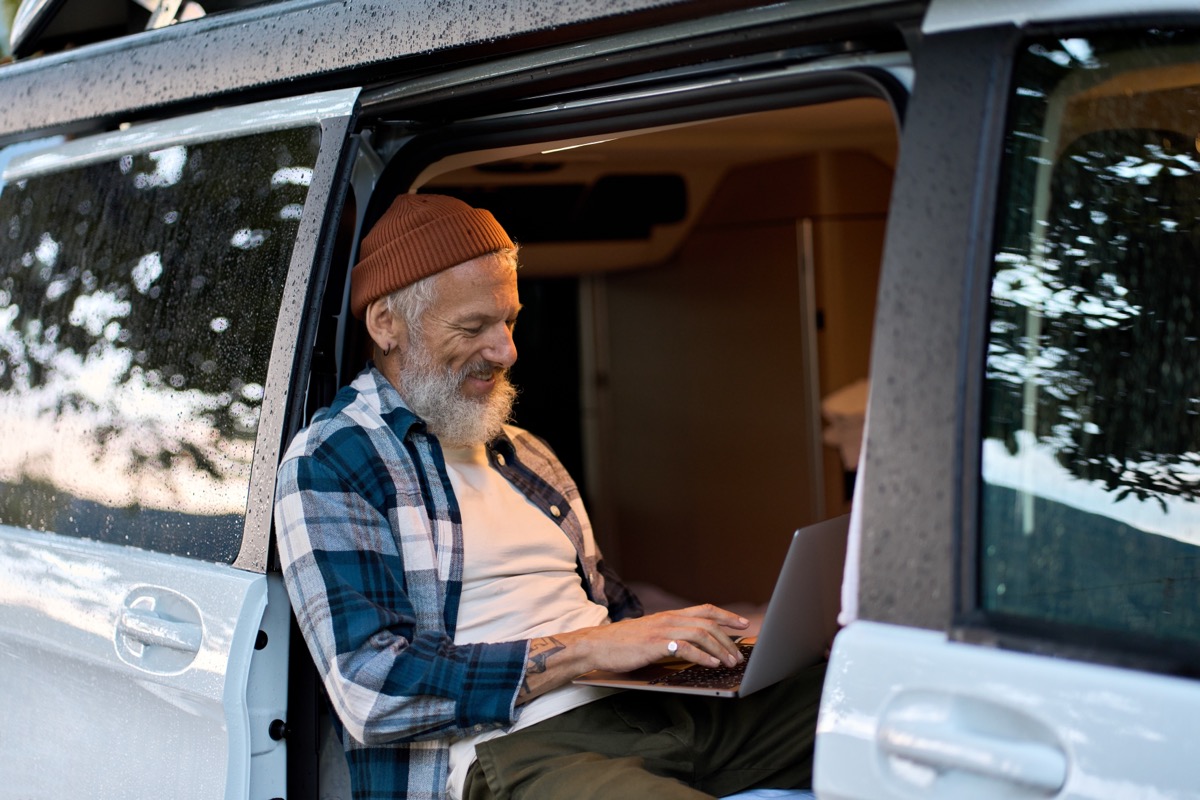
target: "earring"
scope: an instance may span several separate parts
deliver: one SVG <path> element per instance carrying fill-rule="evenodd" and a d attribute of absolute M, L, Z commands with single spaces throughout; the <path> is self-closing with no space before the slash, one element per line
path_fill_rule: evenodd
<path fill-rule="evenodd" d="M 384 352 L 384 356 L 387 357 L 390 355 L 390 351 L 392 346 L 393 345 L 389 342 L 385 348 Z"/>

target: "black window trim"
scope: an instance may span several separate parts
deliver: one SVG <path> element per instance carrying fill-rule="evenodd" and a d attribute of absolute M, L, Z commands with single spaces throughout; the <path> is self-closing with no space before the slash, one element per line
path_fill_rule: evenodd
<path fill-rule="evenodd" d="M 350 135 L 359 108 L 358 89 L 342 90 L 345 101 L 339 108 L 314 120 L 320 125 L 320 145 L 286 279 L 264 388 L 263 413 L 255 445 L 242 546 L 233 566 L 260 573 L 276 567 L 279 558 L 274 544 L 273 515 L 277 469 L 284 452 L 303 419 L 307 388 L 323 295 L 335 246 L 340 216 L 349 189 L 354 139 Z"/>
<path fill-rule="evenodd" d="M 872 346 L 868 418 L 857 514 L 861 531 L 857 619 L 946 632 L 955 614 L 958 574 L 955 538 L 962 527 L 964 424 L 970 367 L 963 339 L 971 323 L 971 305 L 964 298 L 979 290 L 970 283 L 985 255 L 978 242 L 991 225 L 987 187 L 1002 123 L 991 110 L 1004 98 L 1003 57 L 1018 34 L 1012 26 L 921 37 L 914 52 L 917 74 L 903 129 L 887 229 Z"/>

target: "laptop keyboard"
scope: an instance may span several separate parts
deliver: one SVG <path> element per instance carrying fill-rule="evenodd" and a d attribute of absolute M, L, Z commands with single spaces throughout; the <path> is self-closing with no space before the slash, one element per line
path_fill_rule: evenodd
<path fill-rule="evenodd" d="M 740 684 L 754 645 L 738 643 L 738 646 L 745 658 L 741 663 L 733 667 L 705 667 L 695 664 L 649 682 L 653 685 L 680 686 L 707 689 L 730 689 Z"/>

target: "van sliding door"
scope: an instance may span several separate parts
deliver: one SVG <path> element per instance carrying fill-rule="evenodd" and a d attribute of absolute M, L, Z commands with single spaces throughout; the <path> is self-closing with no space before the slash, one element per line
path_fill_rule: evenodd
<path fill-rule="evenodd" d="M 323 225 L 357 92 L 345 91 L 212 112 L 65 143 L 35 142 L 0 151 L 7 163 L 0 188 L 0 499 L 0 680 L 8 730 L 22 732 L 0 741 L 5 782 L 31 797 L 284 797 L 289 606 L 275 576 L 266 575 L 272 493 L 294 359 L 316 254 L 322 250 Z"/>

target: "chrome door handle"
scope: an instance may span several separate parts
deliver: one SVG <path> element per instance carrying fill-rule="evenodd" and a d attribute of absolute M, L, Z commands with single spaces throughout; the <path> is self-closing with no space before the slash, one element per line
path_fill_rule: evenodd
<path fill-rule="evenodd" d="M 1067 756 L 1061 749 L 1048 743 L 1006 739 L 962 729 L 951 720 L 921 721 L 910 720 L 893 720 L 879 727 L 877 737 L 880 747 L 886 754 L 904 758 L 940 771 L 961 770 L 996 780 L 1024 786 L 1051 795 L 1057 793 L 1065 783 L 1067 774 Z"/>
<path fill-rule="evenodd" d="M 200 649 L 202 638 L 202 630 L 200 625 L 195 623 L 166 619 L 151 611 L 127 607 L 121 610 L 117 628 L 119 634 L 147 646 L 163 647 L 182 652 L 197 653 Z"/>
<path fill-rule="evenodd" d="M 197 658 L 205 637 L 205 627 L 199 607 L 183 594 L 163 586 L 141 585 L 133 588 L 125 598 L 116 616 L 114 643 L 118 657 L 127 664 L 137 669 L 158 674 L 176 674 L 188 668 Z"/>

